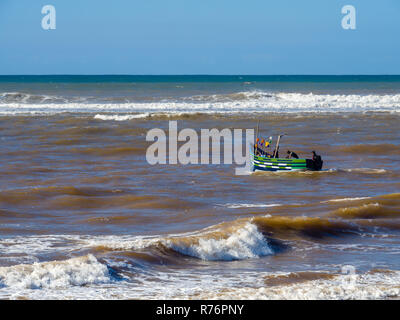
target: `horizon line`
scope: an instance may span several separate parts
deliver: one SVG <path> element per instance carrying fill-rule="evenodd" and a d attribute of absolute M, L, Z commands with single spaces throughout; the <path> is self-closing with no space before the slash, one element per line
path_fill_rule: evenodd
<path fill-rule="evenodd" d="M 83 74 L 71 73 L 72 74 L 66 73 L 56 73 L 54 74 L 0 74 L 0 76 L 400 76 L 400 74 L 151 74 L 153 73 L 145 74 L 122 74 L 118 73 L 112 74 L 107 73 L 101 74 L 103 73 L 95 74 L 97 73 L 92 74 L 88 74 L 82 73 Z"/>

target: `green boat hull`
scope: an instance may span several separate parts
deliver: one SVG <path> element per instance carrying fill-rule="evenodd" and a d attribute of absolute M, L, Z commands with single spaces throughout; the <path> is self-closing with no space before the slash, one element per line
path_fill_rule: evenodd
<path fill-rule="evenodd" d="M 297 159 L 275 158 L 271 158 L 259 156 L 252 154 L 251 156 L 253 171 L 259 170 L 260 171 L 298 171 L 315 170 L 312 165 L 312 160 L 308 159 Z"/>

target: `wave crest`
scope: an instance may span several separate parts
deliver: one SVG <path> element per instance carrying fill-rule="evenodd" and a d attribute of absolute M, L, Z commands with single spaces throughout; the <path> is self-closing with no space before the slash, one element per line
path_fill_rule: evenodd
<path fill-rule="evenodd" d="M 232 223 L 225 223 L 217 225 L 192 233 L 176 235 L 172 235 L 164 237 L 138 237 L 116 240 L 113 238 L 108 239 L 90 240 L 86 245 L 104 250 L 108 248 L 112 250 L 140 250 L 153 248 L 162 253 L 174 252 L 179 254 L 204 260 L 217 261 L 222 261 L 241 260 L 260 257 L 268 255 L 274 254 L 273 247 L 258 229 L 259 228 L 248 220 L 243 221 L 239 220 Z"/>
<path fill-rule="evenodd" d="M 286 240 L 305 236 L 315 238 L 320 238 L 326 236 L 334 236 L 349 233 L 353 233 L 359 229 L 355 226 L 346 222 L 317 217 L 296 217 L 274 216 L 267 217 L 259 217 L 253 218 L 253 222 L 258 226 L 260 230 L 274 237 L 279 237 Z"/>
<path fill-rule="evenodd" d="M 219 95 L 212 95 L 194 96 L 182 98 L 160 98 L 160 101 L 126 101 L 117 97 L 111 101 L 92 98 L 74 98 L 66 99 L 58 97 L 36 96 L 20 93 L 4 93 L 0 95 L 0 114 L 22 114 L 26 113 L 39 114 L 44 114 L 66 112 L 112 112 L 114 115 L 100 115 L 99 119 L 112 117 L 121 121 L 133 119 L 128 115 L 116 117 L 115 113 L 127 113 L 132 112 L 141 114 L 162 112 L 167 113 L 209 113 L 213 114 L 228 113 L 255 113 L 259 112 L 278 113 L 306 113 L 367 112 L 388 112 L 397 113 L 400 106 L 400 94 L 388 95 L 343 95 L 288 93 L 273 93 L 261 91 L 236 92 Z"/>
<path fill-rule="evenodd" d="M 338 151 L 345 152 L 345 153 L 364 154 L 376 154 L 399 155 L 400 153 L 400 148 L 393 144 L 384 143 L 386 144 L 370 144 L 354 145 L 342 146 L 338 147 Z"/>
<path fill-rule="evenodd" d="M 364 219 L 383 218 L 396 217 L 400 217 L 400 211 L 396 208 L 392 208 L 388 206 L 383 205 L 379 203 L 367 203 L 369 204 L 364 204 L 360 206 L 340 208 L 334 211 L 332 215 L 344 218 L 360 218 Z"/>
<path fill-rule="evenodd" d="M 245 225 L 235 230 L 226 236 L 213 234 L 211 237 L 199 237 L 170 239 L 163 242 L 167 247 L 182 254 L 206 260 L 240 260 L 259 257 L 273 254 L 272 250 L 264 236 L 260 233 L 255 225 L 247 222 Z"/>
<path fill-rule="evenodd" d="M 15 287 L 23 289 L 33 289 L 48 288 L 52 289 L 56 288 L 72 286 L 81 286 L 89 284 L 103 283 L 107 283 L 112 280 L 107 266 L 101 263 L 92 255 L 82 256 L 84 257 L 73 258 L 63 261 L 56 261 L 36 263 L 29 265 L 25 264 L 6 267 L 0 267 L 0 286 L 6 287 Z"/>

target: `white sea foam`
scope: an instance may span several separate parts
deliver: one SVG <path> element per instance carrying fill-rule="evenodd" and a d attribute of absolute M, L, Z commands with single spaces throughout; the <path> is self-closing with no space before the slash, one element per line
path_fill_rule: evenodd
<path fill-rule="evenodd" d="M 371 197 L 355 197 L 353 198 L 346 198 L 332 199 L 324 201 L 320 202 L 322 203 L 337 202 L 339 202 L 354 201 L 366 199 L 368 199 Z"/>
<path fill-rule="evenodd" d="M 265 208 L 272 207 L 281 206 L 281 204 L 271 204 L 253 203 L 229 203 L 225 205 L 228 208 L 234 209 L 241 208 Z"/>
<path fill-rule="evenodd" d="M 234 288 L 217 292 L 204 292 L 200 298 L 207 299 L 252 299 L 275 300 L 283 300 L 287 299 L 294 300 L 344 300 L 379 299 L 396 298 L 400 296 L 400 288 L 398 284 L 400 281 L 400 271 L 394 271 L 389 273 L 382 272 L 380 273 L 373 273 L 346 275 L 340 275 L 336 276 L 332 279 L 327 279 L 302 282 L 296 284 L 275 286 L 270 287 L 264 286 L 257 288 L 252 287 L 242 288 Z"/>
<path fill-rule="evenodd" d="M 199 238 L 198 242 L 192 243 L 187 243 L 187 241 L 181 241 L 177 240 L 173 241 L 169 240 L 165 241 L 165 244 L 172 249 L 183 254 L 199 258 L 205 260 L 240 260 L 258 257 L 273 254 L 272 250 L 269 246 L 267 241 L 254 224 L 250 223 L 246 223 L 244 226 L 236 230 L 226 238 L 214 239 L 216 238 Z"/>
<path fill-rule="evenodd" d="M 4 93 L 0 93 L 0 103 L 21 103 L 26 104 L 49 103 L 64 103 L 68 102 L 68 100 L 62 97 L 45 95 L 40 95 L 18 92 L 2 92 Z M 78 101 L 80 100 L 79 98 Z"/>
<path fill-rule="evenodd" d="M 161 239 L 160 237 L 156 237 L 126 236 L 105 236 L 101 237 L 92 237 L 89 239 L 80 239 L 80 246 L 91 247 L 96 247 L 100 246 L 115 250 L 141 250 L 159 244 Z"/>
<path fill-rule="evenodd" d="M 140 113 L 142 114 L 126 115 L 112 115 L 96 114 L 94 117 L 94 119 L 104 120 L 123 121 L 135 119 L 146 118 L 150 116 L 150 114 L 148 113 Z"/>
<path fill-rule="evenodd" d="M 62 261 L 54 261 L 38 263 L 16 265 L 8 267 L 0 267 L 0 287 L 9 287 L 25 289 L 52 288 L 50 289 L 72 286 L 79 286 L 98 283 L 109 283 L 111 280 L 107 266 L 101 263 L 92 255 L 88 255 L 81 257 L 73 258 Z"/>
<path fill-rule="evenodd" d="M 153 246 L 162 245 L 182 254 L 205 260 L 240 260 L 254 258 L 272 254 L 273 252 L 264 236 L 260 233 L 255 225 L 251 223 L 247 223 L 232 230 L 217 229 L 205 229 L 200 232 L 190 233 L 160 237 L 134 237 L 116 238 L 112 236 L 99 238 L 92 238 L 87 240 L 85 246 L 92 247 L 101 246 L 116 250 L 140 250 Z"/>
<path fill-rule="evenodd" d="M 77 236 L 61 235 L 47 235 L 43 236 L 38 235 L 34 236 L 19 236 L 7 238 L 0 238 L 0 251 L 2 255 L 14 256 L 31 255 L 47 254 L 61 249 L 67 251 L 74 250 L 74 247 L 71 247 L 71 241 L 75 240 Z"/>
<path fill-rule="evenodd" d="M 340 169 L 337 171 L 342 171 L 354 173 L 359 173 L 372 174 L 376 174 L 387 173 L 388 171 L 384 169 L 368 168 L 353 168 L 349 169 Z"/>
<path fill-rule="evenodd" d="M 400 295 L 400 289 L 398 285 L 400 281 L 400 271 L 368 273 L 351 275 L 335 275 L 331 278 L 314 280 L 285 285 L 269 286 L 264 283 L 264 277 L 281 276 L 289 273 L 256 272 L 242 271 L 236 274 L 230 270 L 216 274 L 209 273 L 198 270 L 176 270 L 172 272 L 167 271 L 141 275 L 139 287 L 136 282 L 123 281 L 112 283 L 95 283 L 85 286 L 69 286 L 63 290 L 59 290 L 45 287 L 41 290 L 35 290 L 7 287 L 0 290 L 0 298 L 59 299 L 236 299 L 257 299 L 274 300 L 291 299 L 300 300 L 333 299 L 338 300 L 351 299 L 384 299 L 393 298 L 397 299 Z"/>
<path fill-rule="evenodd" d="M 351 112 L 383 111 L 390 112 L 397 111 L 400 107 L 400 95 L 340 95 L 288 93 L 269 93 L 256 91 L 229 94 L 227 99 L 205 97 L 193 97 L 178 101 L 140 102 L 116 103 L 84 103 L 77 101 L 69 103 L 46 103 L 46 99 L 40 103 L 29 103 L 0 101 L 0 114 L 7 115 L 26 113 L 46 114 L 50 113 L 71 112 L 103 112 L 124 113 L 128 112 L 143 113 L 151 112 L 180 113 L 184 112 L 189 113 L 240 113 L 269 112 L 290 113 Z M 126 120 L 131 119 L 127 116 Z"/>
<path fill-rule="evenodd" d="M 269 286 L 264 283 L 264 277 L 283 273 L 235 271 L 235 264 L 227 264 L 227 269 L 217 274 L 210 274 L 201 269 L 182 270 L 171 272 L 167 269 L 159 272 L 152 270 L 139 270 L 132 281 L 114 281 L 105 264 L 100 262 L 91 255 L 66 260 L 14 265 L 0 268 L 0 298 L 61 299 L 227 299 L 382 299 L 400 296 L 400 271 L 388 271 L 351 275 L 337 275 L 329 279 L 323 278 L 316 280 L 273 286 Z M 225 229 L 214 226 L 194 232 L 165 236 L 142 237 L 125 235 L 93 236 L 66 235 L 62 236 L 35 236 L 5 239 L 1 239 L 4 246 L 1 250 L 2 254 L 9 249 L 16 254 L 30 250 L 47 253 L 60 251 L 59 243 L 67 242 L 69 250 L 86 249 L 102 245 L 110 248 L 125 250 L 145 249 L 150 246 L 162 244 L 181 253 L 202 259 L 213 260 L 226 260 L 247 259 L 273 253 L 268 243 L 253 224 L 249 222 L 234 228 Z M 115 260 L 116 265 L 123 264 L 120 260 Z M 61 251 L 65 252 L 66 247 L 61 247 Z M 223 236 L 217 232 L 226 232 Z M 139 287 L 136 281 L 140 281 Z"/>

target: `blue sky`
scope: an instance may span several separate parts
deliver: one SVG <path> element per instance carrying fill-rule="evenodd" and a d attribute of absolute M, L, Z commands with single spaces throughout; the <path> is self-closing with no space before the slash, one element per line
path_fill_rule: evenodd
<path fill-rule="evenodd" d="M 400 0 L 348 0 L 344 1 L 328 0 L 245 0 L 116 0 L 112 1 L 98 0 L 0 0 L 0 74 L 400 74 Z M 41 26 L 41 8 L 48 4 L 54 5 L 57 13 L 57 30 L 44 31 Z M 341 8 L 349 3 L 356 8 L 357 30 L 344 30 L 341 26 Z"/>

